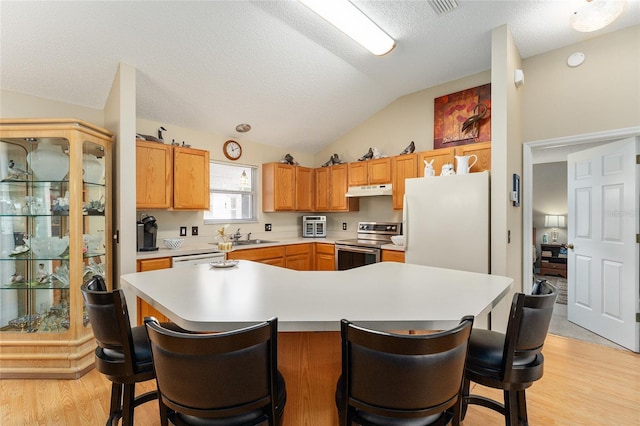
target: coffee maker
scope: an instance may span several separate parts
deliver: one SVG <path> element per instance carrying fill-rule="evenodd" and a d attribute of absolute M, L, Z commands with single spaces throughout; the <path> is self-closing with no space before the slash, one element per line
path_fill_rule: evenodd
<path fill-rule="evenodd" d="M 156 245 L 157 228 L 158 228 L 155 217 L 143 213 L 140 219 L 137 223 L 137 251 L 155 251 L 159 249 Z"/>

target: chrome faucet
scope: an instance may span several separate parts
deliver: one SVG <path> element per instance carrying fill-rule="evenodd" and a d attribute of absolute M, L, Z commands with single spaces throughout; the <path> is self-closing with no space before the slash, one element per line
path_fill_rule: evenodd
<path fill-rule="evenodd" d="M 247 235 L 247 240 L 250 240 L 251 238 L 251 233 L 250 231 Z"/>
<path fill-rule="evenodd" d="M 238 228 L 235 234 L 231 235 L 231 239 L 237 241 L 242 237 L 242 233 L 241 235 L 240 230 L 242 228 Z"/>

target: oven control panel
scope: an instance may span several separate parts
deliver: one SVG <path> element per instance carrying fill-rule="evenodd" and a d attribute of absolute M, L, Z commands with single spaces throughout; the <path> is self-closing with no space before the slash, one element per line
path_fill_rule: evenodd
<path fill-rule="evenodd" d="M 402 231 L 402 223 L 382 222 L 358 222 L 358 233 L 368 234 L 389 235 L 401 235 Z"/>

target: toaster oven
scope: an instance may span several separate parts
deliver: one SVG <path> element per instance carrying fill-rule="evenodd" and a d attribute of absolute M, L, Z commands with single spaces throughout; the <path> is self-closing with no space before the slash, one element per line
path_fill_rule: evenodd
<path fill-rule="evenodd" d="M 302 216 L 302 236 L 311 238 L 318 237 L 326 237 L 326 216 Z"/>

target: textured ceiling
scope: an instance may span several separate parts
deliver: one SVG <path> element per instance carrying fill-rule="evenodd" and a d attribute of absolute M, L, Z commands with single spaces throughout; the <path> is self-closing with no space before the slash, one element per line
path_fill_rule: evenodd
<path fill-rule="evenodd" d="M 245 121 L 254 127 L 244 138 L 289 150 L 314 153 L 396 99 L 412 92 L 490 69 L 491 30 L 508 23 L 521 56 L 525 58 L 640 23 L 640 1 L 630 0 L 622 17 L 608 28 L 587 35 L 569 29 L 569 15 L 585 0 L 461 1 L 458 9 L 438 17 L 426 1 L 352 1 L 397 41 L 397 46 L 388 56 L 375 57 L 296 1 L 147 1 L 17 2 L 2 0 L 0 4 L 0 88 L 102 110 L 120 61 L 137 68 L 137 116 L 143 118 L 238 138 L 234 126 Z"/>

